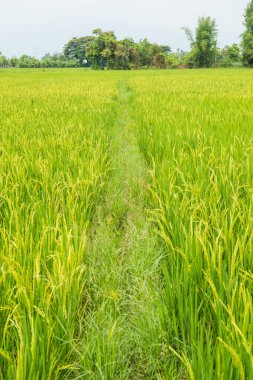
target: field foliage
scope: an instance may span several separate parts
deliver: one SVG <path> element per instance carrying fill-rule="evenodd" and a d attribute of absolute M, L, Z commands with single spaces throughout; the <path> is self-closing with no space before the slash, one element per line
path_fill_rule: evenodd
<path fill-rule="evenodd" d="M 90 364 L 94 359 L 94 372 L 97 358 L 90 353 L 88 379 L 132 378 L 128 373 L 135 373 L 135 379 L 253 379 L 253 323 L 252 319 L 253 245 L 253 87 L 252 71 L 245 69 L 224 70 L 143 71 L 135 72 L 95 72 L 72 70 L 33 71 L 13 70 L 0 71 L 0 363 L 0 380 L 87 378 L 80 373 L 79 362 L 85 368 L 80 341 L 85 346 L 86 317 L 92 318 L 92 310 L 87 303 L 92 298 L 87 281 L 86 259 L 88 234 L 95 229 L 94 216 L 102 200 L 113 171 L 114 179 L 109 192 L 131 188 L 136 182 L 124 176 L 123 161 L 113 166 L 115 140 L 124 134 L 115 134 L 115 125 L 122 129 L 127 123 L 146 166 L 147 178 L 144 213 L 153 224 L 153 236 L 160 248 L 156 258 L 159 268 L 151 280 L 156 282 L 156 295 L 150 301 L 152 309 L 141 305 L 139 318 L 146 322 L 131 328 L 141 330 L 139 335 L 146 338 L 120 349 L 113 357 L 129 356 L 129 371 L 113 362 L 109 350 L 103 347 L 105 367 L 92 375 L 93 368 Z M 117 239 L 124 239 L 124 219 L 118 222 Z M 118 181 L 125 177 L 130 184 L 117 187 L 115 170 L 121 172 Z M 124 319 L 131 319 L 132 308 L 127 308 L 126 300 Z M 124 284 L 137 274 L 125 272 Z M 128 203 L 140 196 L 133 188 Z M 109 309 L 105 309 L 104 320 L 113 320 Z M 138 246 L 138 236 L 124 243 Z M 103 274 L 113 266 L 107 258 Z M 129 105 L 117 107 L 122 96 Z M 133 152 L 139 157 L 131 145 L 124 159 Z M 115 205 L 120 197 L 115 191 Z M 135 167 L 133 162 L 125 167 Z M 121 95 L 127 87 L 127 95 Z M 103 277 L 96 283 L 103 283 Z M 139 254 L 145 256 L 145 250 Z"/>
<path fill-rule="evenodd" d="M 163 341 L 168 355 L 173 352 L 176 360 L 184 364 L 186 369 L 181 373 L 182 379 L 186 371 L 190 379 L 250 379 L 253 375 L 252 339 L 253 335 L 252 315 L 253 215 L 253 114 L 252 97 L 253 85 L 251 71 L 230 70 L 224 71 L 207 71 L 177 72 L 172 74 L 138 78 L 133 81 L 135 95 L 134 114 L 140 147 L 151 170 L 150 197 L 150 216 L 155 223 L 159 235 L 166 246 L 166 259 L 163 266 L 164 280 L 164 293 L 159 312 L 161 329 L 165 333 Z M 173 373 L 178 374 L 178 362 Z"/>
<path fill-rule="evenodd" d="M 96 204 L 109 174 L 109 131 L 114 119 L 114 109 L 112 98 L 116 92 L 115 82 L 102 78 L 98 81 L 96 75 L 85 74 L 83 78 L 78 72 L 57 71 L 48 73 L 12 72 L 0 74 L 1 127 L 0 132 L 1 145 L 0 178 L 0 246 L 1 252 L 0 293 L 1 297 L 0 320 L 0 378 L 5 379 L 60 379 L 69 368 L 76 341 L 83 328 L 82 323 L 85 304 L 85 247 L 87 231 Z"/>

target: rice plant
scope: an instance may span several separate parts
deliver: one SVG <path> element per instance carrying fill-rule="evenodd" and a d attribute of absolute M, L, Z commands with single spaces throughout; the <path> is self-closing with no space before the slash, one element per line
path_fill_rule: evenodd
<path fill-rule="evenodd" d="M 150 216 L 167 252 L 163 265 L 164 290 L 160 303 L 160 318 L 163 334 L 157 340 L 163 350 L 164 363 L 159 365 L 165 369 L 162 378 L 216 379 L 249 379 L 253 377 L 252 339 L 253 335 L 252 312 L 253 214 L 253 127 L 252 99 L 253 82 L 250 70 L 207 71 L 209 70 L 152 75 L 132 80 L 135 93 L 135 116 L 138 130 L 140 147 L 150 168 Z M 172 370 L 168 363 L 173 363 Z"/>
<path fill-rule="evenodd" d="M 253 83 L 251 70 L 241 69 L 222 70 L 186 70 L 122 72 L 94 72 L 82 70 L 0 70 L 0 380 L 53 379 L 208 379 L 253 379 L 252 325 L 253 239 Z"/>
<path fill-rule="evenodd" d="M 116 91 L 115 81 L 108 82 L 100 76 L 74 72 L 69 76 L 67 71 L 35 72 L 23 71 L 11 72 L 1 73 L 0 89 L 1 117 L 0 204 L 0 247 L 1 251 L 0 280 L 0 379 L 54 379 L 67 377 L 78 368 L 77 341 L 83 329 L 83 319 L 86 304 L 85 291 L 85 263 L 86 235 L 93 213 L 95 204 L 100 196 L 109 175 L 109 136 L 110 126 L 114 117 L 114 104 L 112 99 Z"/>

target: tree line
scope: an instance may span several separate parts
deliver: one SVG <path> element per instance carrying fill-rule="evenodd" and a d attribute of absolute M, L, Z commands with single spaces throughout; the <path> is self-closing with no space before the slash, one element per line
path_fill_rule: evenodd
<path fill-rule="evenodd" d="M 126 38 L 119 41 L 113 31 L 103 31 L 100 29 L 95 29 L 92 33 L 92 35 L 78 38 L 74 37 L 65 44 L 62 53 L 51 54 L 47 54 L 40 59 L 26 55 L 19 57 L 6 58 L 3 54 L 0 53 L 0 67 L 43 68 L 78 67 L 90 67 L 94 69 L 126 69 L 157 68 L 161 69 L 174 68 L 226 67 L 240 65 L 253 66 L 253 0 L 251 0 L 246 8 L 244 18 L 245 30 L 241 37 L 241 44 L 232 44 L 221 49 L 217 47 L 217 26 L 215 20 L 210 17 L 199 17 L 196 30 L 194 33 L 188 28 L 182 28 L 184 31 L 190 43 L 190 51 L 186 52 L 179 50 L 173 53 L 168 45 L 161 45 L 149 42 L 146 38 L 137 42 L 130 38 Z"/>

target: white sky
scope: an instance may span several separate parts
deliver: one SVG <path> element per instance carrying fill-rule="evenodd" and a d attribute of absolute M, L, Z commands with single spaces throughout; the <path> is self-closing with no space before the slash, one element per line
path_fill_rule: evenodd
<path fill-rule="evenodd" d="M 132 37 L 136 40 L 146 37 L 151 41 L 170 45 L 175 51 L 177 48 L 188 49 L 187 39 L 180 27 L 187 26 L 194 29 L 199 16 L 210 16 L 216 19 L 219 31 L 219 45 L 221 46 L 239 41 L 239 37 L 243 30 L 243 18 L 244 10 L 249 0 L 0 0 L 0 50 L 7 56 L 26 54 L 35 55 L 39 57 L 47 52 L 53 53 L 61 51 L 63 46 L 71 37 L 91 34 L 92 30 L 98 27 L 107 30 L 114 30 L 118 38 Z"/>

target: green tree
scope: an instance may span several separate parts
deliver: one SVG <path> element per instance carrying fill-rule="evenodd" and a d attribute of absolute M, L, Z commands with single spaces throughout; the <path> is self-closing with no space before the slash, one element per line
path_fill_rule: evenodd
<path fill-rule="evenodd" d="M 115 52 L 115 68 L 120 69 L 129 69 L 130 62 L 129 58 L 130 56 L 128 47 L 122 42 L 124 41 L 119 41 L 117 44 Z"/>
<path fill-rule="evenodd" d="M 167 45 L 160 45 L 160 48 L 163 53 L 167 54 L 171 52 L 171 47 Z"/>
<path fill-rule="evenodd" d="M 7 58 L 0 52 L 0 67 L 7 67 L 9 66 L 9 62 Z"/>
<path fill-rule="evenodd" d="M 223 67 L 227 67 L 231 66 L 236 63 L 239 63 L 241 60 L 241 55 L 240 48 L 237 44 L 233 44 L 230 46 L 226 46 L 222 49 L 219 50 L 218 55 L 218 64 Z"/>
<path fill-rule="evenodd" d="M 230 46 L 226 46 L 225 49 L 227 55 L 232 62 L 239 62 L 241 59 L 241 55 L 240 48 L 238 44 L 233 44 Z"/>
<path fill-rule="evenodd" d="M 196 67 L 196 54 L 195 49 L 190 50 L 192 51 L 186 53 L 182 56 L 181 61 L 182 65 L 186 67 L 187 68 L 192 68 Z"/>
<path fill-rule="evenodd" d="M 103 32 L 102 36 L 104 47 L 102 51 L 101 50 L 101 55 L 105 60 L 105 65 L 107 69 L 111 69 L 115 68 L 115 55 L 117 47 L 117 40 L 115 35 L 114 32 L 110 31 L 106 32 Z"/>
<path fill-rule="evenodd" d="M 14 68 L 19 67 L 19 59 L 16 57 L 11 57 L 9 60 L 9 62 L 10 66 Z"/>
<path fill-rule="evenodd" d="M 125 68 L 131 69 L 136 68 L 139 60 L 135 42 L 134 41 L 132 38 L 125 38 L 125 39 L 121 41 L 125 48 L 126 56 L 126 58 L 125 56 L 127 67 Z"/>
<path fill-rule="evenodd" d="M 34 57 L 33 57 L 26 55 L 22 55 L 19 59 L 19 66 L 22 68 L 39 68 L 41 66 L 41 62 L 37 59 Z"/>
<path fill-rule="evenodd" d="M 148 67 L 152 66 L 153 60 L 153 56 L 159 52 L 157 51 L 154 55 L 152 47 L 153 49 L 153 47 L 151 43 L 145 38 L 146 39 L 141 40 L 137 45 L 138 56 L 139 60 L 139 66 L 144 67 Z"/>
<path fill-rule="evenodd" d="M 115 55 L 117 44 L 117 40 L 114 32 L 110 31 L 103 32 L 101 29 L 96 29 L 92 32 L 95 36 L 92 42 L 89 46 L 87 50 L 87 58 L 91 61 L 92 67 L 96 69 L 103 68 L 111 69 L 114 68 L 115 60 Z"/>
<path fill-rule="evenodd" d="M 93 36 L 84 36 L 86 37 L 81 37 L 79 38 L 75 37 L 66 43 L 63 49 L 63 54 L 65 58 L 65 60 L 70 61 L 76 60 L 77 61 L 79 66 L 89 66 L 89 63 L 87 55 L 87 51 L 89 47 L 93 41 L 95 37 Z"/>
<path fill-rule="evenodd" d="M 180 58 L 179 54 L 175 53 L 171 53 L 167 55 L 166 63 L 168 68 L 173 68 L 171 69 L 177 68 L 180 64 Z"/>
<path fill-rule="evenodd" d="M 251 0 L 247 7 L 246 6 L 245 17 L 244 15 L 245 19 L 244 26 L 245 24 L 246 29 L 242 36 L 242 51 L 243 61 L 246 65 L 251 66 L 253 66 L 253 0 Z"/>
<path fill-rule="evenodd" d="M 215 20 L 208 17 L 200 17 L 198 21 L 198 27 L 197 25 L 195 39 L 192 32 L 187 28 L 183 28 L 186 34 L 191 46 L 191 61 L 194 60 L 194 66 L 199 67 L 210 67 L 215 65 L 217 54 L 217 29 Z"/>
<path fill-rule="evenodd" d="M 142 40 L 137 44 L 136 45 L 136 49 L 138 57 L 138 67 L 150 67 L 154 66 L 159 68 L 165 68 L 166 66 L 166 59 L 168 54 L 171 50 L 169 46 L 165 45 L 159 45 L 155 43 L 150 43 L 146 38 Z"/>
<path fill-rule="evenodd" d="M 75 58 L 70 59 L 63 55 L 64 54 L 57 53 L 56 54 L 50 55 L 51 54 L 46 54 L 41 60 L 41 67 L 50 68 L 55 68 L 74 67 L 78 67 L 79 65 L 79 61 Z"/>
<path fill-rule="evenodd" d="M 167 54 L 162 52 L 155 54 L 153 58 L 153 63 L 154 67 L 161 69 L 165 69 L 167 66 Z"/>
<path fill-rule="evenodd" d="M 85 57 L 93 69 L 135 69 L 141 67 L 152 67 L 152 66 L 164 68 L 166 65 L 166 61 L 168 54 L 171 50 L 169 46 L 151 43 L 146 39 L 141 40 L 139 43 L 135 43 L 133 39 L 128 38 L 118 41 L 113 31 L 104 31 L 98 28 L 92 32 L 93 36 L 82 37 L 78 39 L 74 38 L 65 45 L 63 53 L 67 60 L 71 60 L 78 59 L 80 67 L 82 64 Z M 52 56 L 50 59 L 53 65 L 57 63 L 53 60 L 51 60 Z M 43 61 L 48 62 L 48 59 Z"/>

